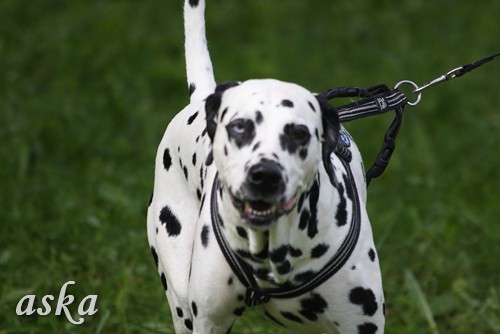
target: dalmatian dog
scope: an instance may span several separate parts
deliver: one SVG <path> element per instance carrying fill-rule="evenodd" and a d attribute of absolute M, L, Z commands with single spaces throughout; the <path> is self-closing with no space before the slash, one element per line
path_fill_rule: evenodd
<path fill-rule="evenodd" d="M 147 215 L 147 233 L 151 251 L 168 300 L 176 333 L 229 333 L 235 321 L 250 307 L 256 307 L 274 324 L 292 333 L 355 333 L 364 334 L 383 333 L 385 307 L 378 259 L 366 210 L 366 184 L 361 156 L 352 138 L 340 124 L 335 108 L 323 97 L 295 84 L 271 79 L 262 79 L 216 85 L 205 36 L 205 0 L 185 0 L 184 7 L 186 59 L 190 104 L 170 122 L 159 146 L 156 160 L 154 189 Z"/>

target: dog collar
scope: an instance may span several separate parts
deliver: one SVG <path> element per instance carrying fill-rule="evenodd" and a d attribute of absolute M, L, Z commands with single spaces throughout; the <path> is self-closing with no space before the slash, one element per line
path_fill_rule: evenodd
<path fill-rule="evenodd" d="M 351 224 L 347 235 L 340 247 L 330 261 L 311 279 L 296 287 L 268 288 L 264 289 L 259 286 L 252 272 L 252 268 L 238 257 L 236 253 L 230 248 L 222 233 L 221 228 L 222 224 L 218 210 L 217 197 L 217 190 L 220 182 L 217 173 L 214 179 L 211 195 L 211 215 L 212 225 L 216 239 L 225 258 L 232 270 L 240 281 L 246 288 L 245 303 L 248 307 L 254 306 L 268 302 L 271 298 L 284 299 L 293 298 L 304 294 L 312 290 L 320 285 L 330 278 L 343 267 L 352 253 L 357 243 L 360 232 L 361 213 L 359 200 L 354 178 L 347 159 L 341 157 L 341 161 L 347 173 L 349 182 L 345 186 L 351 188 L 352 199 L 353 205 Z M 334 179 L 333 172 L 333 168 L 330 163 L 327 169 L 331 183 Z"/>

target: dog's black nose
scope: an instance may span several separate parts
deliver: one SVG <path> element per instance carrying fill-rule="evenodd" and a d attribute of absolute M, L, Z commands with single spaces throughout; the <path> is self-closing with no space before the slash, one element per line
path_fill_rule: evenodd
<path fill-rule="evenodd" d="M 268 196 L 276 195 L 283 191 L 285 187 L 280 165 L 273 161 L 268 160 L 264 160 L 250 168 L 247 175 L 247 181 L 253 193 L 257 195 Z"/>

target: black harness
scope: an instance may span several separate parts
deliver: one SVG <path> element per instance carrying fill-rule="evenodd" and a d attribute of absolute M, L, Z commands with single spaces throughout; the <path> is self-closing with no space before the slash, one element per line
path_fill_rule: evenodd
<path fill-rule="evenodd" d="M 213 230 L 220 248 L 226 260 L 237 277 L 246 288 L 244 303 L 249 307 L 268 302 L 270 298 L 284 299 L 296 297 L 314 289 L 323 283 L 336 273 L 346 262 L 352 253 L 357 243 L 360 232 L 361 214 L 358 194 L 352 172 L 349 164 L 351 155 L 347 148 L 347 142 L 336 153 L 347 172 L 348 181 L 346 185 L 348 193 L 352 194 L 352 203 L 353 203 L 351 223 L 347 235 L 339 248 L 330 261 L 311 279 L 296 287 L 289 287 L 269 288 L 263 289 L 258 286 L 250 266 L 239 258 L 237 254 L 230 247 L 224 237 L 221 230 L 221 219 L 218 212 L 217 193 L 219 186 L 219 180 L 216 174 L 212 188 L 211 199 L 211 217 Z M 327 170 L 331 181 L 335 178 L 334 175 L 333 167 L 330 163 Z"/>

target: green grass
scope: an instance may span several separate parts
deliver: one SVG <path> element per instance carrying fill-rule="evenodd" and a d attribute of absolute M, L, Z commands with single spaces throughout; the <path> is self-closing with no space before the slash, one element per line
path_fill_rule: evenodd
<path fill-rule="evenodd" d="M 167 123 L 187 102 L 184 68 L 181 1 L 27 1 L 5 0 L 0 2 L 0 262 L 0 333 L 173 333 L 168 308 L 147 244 L 145 228 L 145 211 L 152 187 L 154 154 Z M 408 108 L 395 155 L 386 173 L 369 188 L 369 209 L 382 268 L 387 306 L 387 333 L 489 333 L 500 331 L 500 189 L 500 109 L 500 59 L 464 77 L 426 91 L 419 107 Z M 316 91 L 339 85 L 370 85 L 382 82 L 392 85 L 405 78 L 421 84 L 452 68 L 499 51 L 500 1 L 326 1 L 208 0 L 208 36 L 218 82 L 268 76 L 296 82 Z M 98 294 L 98 312 L 79 326 L 71 325 L 64 316 L 15 316 L 16 302 L 27 293 L 57 295 L 63 283 L 75 279 L 76 285 L 68 288 L 78 301 L 88 294 Z M 369 165 L 376 154 L 391 115 L 348 123 Z M 276 333 L 276 329 L 255 312 L 250 312 L 237 322 L 235 333 Z"/>

